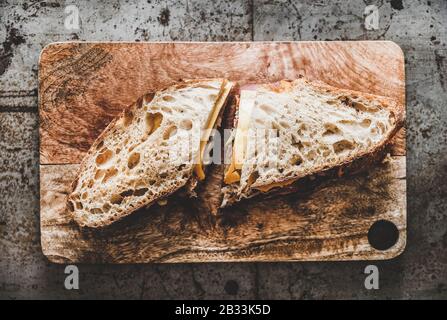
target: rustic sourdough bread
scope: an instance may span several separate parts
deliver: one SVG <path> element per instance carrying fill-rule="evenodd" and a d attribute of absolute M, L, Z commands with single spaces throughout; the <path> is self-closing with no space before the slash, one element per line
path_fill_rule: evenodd
<path fill-rule="evenodd" d="M 230 205 L 244 198 L 249 198 L 259 194 L 276 192 L 280 189 L 286 189 L 301 178 L 348 164 L 360 158 L 374 155 L 386 145 L 403 124 L 404 118 L 404 107 L 392 100 L 384 97 L 335 88 L 319 82 L 310 82 L 303 78 L 292 81 L 283 81 L 274 84 L 250 86 L 241 90 L 239 108 L 237 112 L 235 125 L 237 129 L 228 143 L 230 152 L 231 164 L 227 166 L 225 172 L 222 207 Z M 267 132 L 263 129 L 275 129 Z"/>
<path fill-rule="evenodd" d="M 130 214 L 142 206 L 148 206 L 188 184 L 195 188 L 196 181 L 204 178 L 202 165 L 194 165 L 201 159 L 204 145 L 208 138 L 206 129 L 214 126 L 233 84 L 223 79 L 188 80 L 153 94 L 145 95 L 119 117 L 112 121 L 92 145 L 81 165 L 77 178 L 72 185 L 72 191 L 68 198 L 68 205 L 76 222 L 81 226 L 94 227 L 104 227 Z"/>

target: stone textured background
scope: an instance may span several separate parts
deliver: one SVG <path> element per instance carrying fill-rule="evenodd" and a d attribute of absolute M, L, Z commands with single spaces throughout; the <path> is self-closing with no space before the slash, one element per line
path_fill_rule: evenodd
<path fill-rule="evenodd" d="M 443 0 L 419 1 L 402 0 L 364 1 L 225 1 L 168 0 L 160 1 L 10 1 L 0 0 L 0 298 L 145 298 L 177 299 L 236 298 L 308 299 L 326 298 L 447 298 L 447 35 L 447 2 Z M 80 290 L 64 290 L 64 266 L 49 263 L 41 253 L 39 227 L 37 77 L 39 53 L 46 44 L 56 41 L 83 40 L 125 40 L 132 41 L 173 40 L 194 41 L 309 40 L 366 40 L 393 40 L 402 47 L 406 58 L 407 87 L 408 209 L 408 242 L 406 251 L 396 259 L 376 263 L 380 270 L 380 290 L 368 291 L 363 287 L 365 262 L 321 263 L 246 263 L 147 265 L 80 265 Z M 64 7 L 69 4 L 76 4 L 80 10 L 81 26 L 77 33 L 64 29 Z M 373 3 L 380 9 L 380 30 L 369 31 L 364 28 L 364 8 Z"/>

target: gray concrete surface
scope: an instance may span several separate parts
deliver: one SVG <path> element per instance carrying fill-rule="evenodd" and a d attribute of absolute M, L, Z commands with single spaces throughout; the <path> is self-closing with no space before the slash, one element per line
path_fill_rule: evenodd
<path fill-rule="evenodd" d="M 442 0 L 420 1 L 400 0 L 384 1 L 231 1 L 116 1 L 8 1 L 0 0 L 0 298 L 12 299 L 27 298 L 142 298 L 146 299 L 267 298 L 277 299 L 356 298 L 395 298 L 447 298 L 447 114 L 447 2 Z M 369 291 L 363 287 L 365 262 L 321 263 L 232 263 L 210 264 L 144 265 L 80 265 L 80 290 L 64 290 L 64 266 L 51 264 L 42 256 L 39 239 L 38 119 L 37 110 L 37 64 L 40 51 L 48 42 L 74 40 L 201 40 L 205 41 L 268 40 L 334 40 L 379 39 L 394 40 L 405 52 L 407 77 L 408 219 L 408 242 L 406 251 L 399 257 L 390 261 L 374 262 L 380 269 L 380 289 Z M 80 8 L 81 25 L 78 31 L 64 29 L 64 7 L 72 2 Z M 363 12 L 367 4 L 375 4 L 379 9 L 379 30 L 365 30 Z"/>

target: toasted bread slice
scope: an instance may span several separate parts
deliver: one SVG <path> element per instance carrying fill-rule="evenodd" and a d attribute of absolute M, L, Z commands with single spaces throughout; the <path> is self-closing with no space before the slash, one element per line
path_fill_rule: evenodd
<path fill-rule="evenodd" d="M 251 86 L 241 89 L 240 100 L 235 133 L 231 142 L 231 163 L 227 167 L 225 173 L 222 207 L 232 204 L 244 198 L 249 198 L 259 194 L 277 192 L 279 188 L 286 190 L 299 179 L 320 172 L 347 165 L 360 158 L 374 155 L 386 145 L 403 124 L 405 115 L 404 107 L 393 100 L 388 98 L 347 90 L 338 89 L 319 82 L 312 82 L 302 78 L 292 81 L 286 80 L 275 84 Z"/>
<path fill-rule="evenodd" d="M 196 176 L 198 180 L 204 179 L 205 175 L 201 161 L 204 145 L 209 138 L 208 130 L 213 128 L 233 84 L 223 79 L 187 80 L 156 93 L 146 95 L 129 108 L 125 110 L 121 116 L 113 120 L 93 144 L 82 163 L 77 177 L 72 185 L 72 191 L 68 198 L 68 205 L 76 222 L 81 226 L 92 227 L 101 227 L 106 226 L 130 214 L 139 208 L 150 205 L 179 189 Z"/>

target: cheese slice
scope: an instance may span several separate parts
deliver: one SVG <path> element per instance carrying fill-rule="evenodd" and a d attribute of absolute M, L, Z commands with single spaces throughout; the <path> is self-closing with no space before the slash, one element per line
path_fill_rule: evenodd
<path fill-rule="evenodd" d="M 236 130 L 235 139 L 233 145 L 233 154 L 231 163 L 225 175 L 224 181 L 227 185 L 235 182 L 240 181 L 240 174 L 236 170 L 241 170 L 246 156 L 248 133 L 249 128 L 256 97 L 256 90 L 241 90 L 240 95 L 240 101 L 238 111 L 238 122 Z"/>
<path fill-rule="evenodd" d="M 203 167 L 203 158 L 204 152 L 212 131 L 214 127 L 220 112 L 234 84 L 226 80 L 224 80 L 219 96 L 213 108 L 213 110 L 208 117 L 206 127 L 202 135 L 200 143 L 200 148 L 197 163 L 194 169 L 194 171 L 199 180 L 205 179 L 205 175 Z"/>
<path fill-rule="evenodd" d="M 252 90 L 242 90 L 240 96 L 239 116 L 237 129 L 235 137 L 234 148 L 234 161 L 235 169 L 242 169 L 246 154 L 248 134 L 252 113 L 254 107 L 256 95 L 256 91 Z"/>
<path fill-rule="evenodd" d="M 240 181 L 240 174 L 236 171 L 234 161 L 234 156 L 232 157 L 232 161 L 224 177 L 224 183 L 229 184 L 236 183 L 234 182 Z M 234 153 L 232 154 L 234 155 Z"/>

